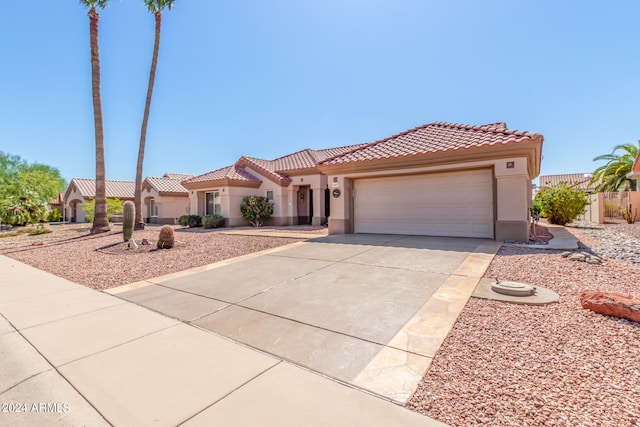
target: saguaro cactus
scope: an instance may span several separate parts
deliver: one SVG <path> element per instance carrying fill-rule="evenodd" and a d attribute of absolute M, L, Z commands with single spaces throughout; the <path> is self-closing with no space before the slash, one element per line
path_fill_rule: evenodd
<path fill-rule="evenodd" d="M 130 240 L 132 238 L 134 222 L 135 214 L 135 207 L 134 203 L 130 201 L 126 201 L 123 205 L 123 237 L 125 242 Z"/>

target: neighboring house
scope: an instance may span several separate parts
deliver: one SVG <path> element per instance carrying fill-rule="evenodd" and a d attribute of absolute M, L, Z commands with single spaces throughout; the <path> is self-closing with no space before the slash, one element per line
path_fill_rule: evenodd
<path fill-rule="evenodd" d="M 638 191 L 640 191 L 640 151 L 639 151 L 636 157 L 631 171 L 627 176 L 629 179 L 633 179 L 637 181 L 638 183 Z"/>
<path fill-rule="evenodd" d="M 306 149 L 272 160 L 268 160 L 243 156 L 235 164 L 185 180 L 181 183 L 189 192 L 191 213 L 199 215 L 220 214 L 225 218 L 225 226 L 249 225 L 242 217 L 240 207 L 243 197 L 253 195 L 264 196 L 274 204 L 274 215 L 265 223 L 269 225 L 292 225 L 307 224 L 320 225 L 326 223 L 329 213 L 329 193 L 327 177 L 318 170 L 318 163 L 332 156 L 351 151 L 361 145 L 355 145 L 319 150 Z"/>
<path fill-rule="evenodd" d="M 70 183 L 65 193 L 64 198 L 65 206 L 67 214 L 66 219 L 71 222 L 86 222 L 85 213 L 82 208 L 82 204 L 95 198 L 95 179 L 73 178 Z M 129 200 L 133 201 L 135 185 L 134 181 L 122 181 L 106 180 L 106 198 L 117 198 L 123 201 Z"/>
<path fill-rule="evenodd" d="M 64 197 L 65 193 L 59 193 L 58 197 L 51 199 L 48 203 L 48 204 L 50 211 L 57 210 L 62 218 L 64 214 L 63 210 L 64 208 Z"/>
<path fill-rule="evenodd" d="M 319 163 L 318 170 L 328 176 L 332 193 L 329 233 L 372 233 L 474 237 L 508 240 L 527 241 L 529 236 L 529 211 L 532 201 L 532 180 L 539 175 L 543 135 L 507 129 L 505 122 L 479 126 L 435 122 L 362 146 L 344 154 L 335 156 Z"/>
<path fill-rule="evenodd" d="M 575 188 L 582 190 L 590 194 L 595 191 L 595 185 L 591 185 L 589 181 L 593 178 L 593 173 L 579 173 L 575 174 L 565 174 L 540 176 L 539 181 L 539 187 L 542 188 L 556 186 L 562 182 L 569 183 Z"/>
<path fill-rule="evenodd" d="M 181 181 L 191 178 L 191 175 L 166 173 L 161 177 L 147 177 L 142 184 L 143 216 L 145 222 L 155 224 L 176 224 L 179 217 L 183 215 L 189 214 L 189 193 L 187 189 L 181 185 Z"/>
<path fill-rule="evenodd" d="M 274 160 L 241 157 L 235 164 L 183 181 L 183 186 L 188 189 L 192 214 L 219 213 L 225 217 L 225 226 L 247 225 L 241 216 L 239 207 L 243 197 L 249 195 L 265 196 L 274 202 L 274 215 L 270 225 L 321 224 L 328 220 L 330 234 L 360 233 L 410 234 L 494 238 L 498 240 L 528 240 L 532 187 L 531 180 L 539 176 L 543 135 L 507 129 L 505 122 L 478 126 L 434 122 L 375 142 L 321 150 L 306 149 Z"/>

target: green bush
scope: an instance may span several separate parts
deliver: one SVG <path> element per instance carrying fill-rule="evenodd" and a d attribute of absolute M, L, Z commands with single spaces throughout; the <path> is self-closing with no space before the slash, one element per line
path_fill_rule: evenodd
<path fill-rule="evenodd" d="M 549 223 L 553 224 L 564 225 L 573 221 L 584 212 L 585 207 L 590 204 L 587 193 L 574 187 L 569 183 L 563 182 L 555 186 L 543 188 L 536 196 L 535 201 L 540 203 L 542 210 L 542 216 L 546 217 Z"/>
<path fill-rule="evenodd" d="M 220 226 L 223 223 L 224 219 L 222 215 L 216 214 L 213 214 L 209 215 L 205 215 L 202 219 L 202 224 L 203 228 L 207 229 L 216 228 Z"/>
<path fill-rule="evenodd" d="M 56 209 L 54 209 L 50 211 L 47 216 L 47 220 L 50 222 L 57 222 L 62 220 L 62 216 L 60 212 Z"/>
<path fill-rule="evenodd" d="M 107 212 L 107 217 L 109 221 L 113 215 L 117 215 L 123 212 L 123 205 L 122 201 L 118 198 L 106 198 Z M 95 209 L 95 200 L 93 199 L 90 201 L 82 204 L 82 208 L 85 213 L 85 217 L 87 222 L 93 222 L 94 215 Z"/>
<path fill-rule="evenodd" d="M 190 228 L 199 227 L 203 226 L 202 225 L 202 217 L 198 215 L 190 215 L 188 217 L 187 224 Z"/>
<path fill-rule="evenodd" d="M 243 198 L 240 208 L 243 218 L 251 223 L 254 227 L 258 227 L 262 226 L 263 222 L 271 217 L 273 213 L 273 204 L 268 201 L 266 197 L 260 196 L 247 196 Z"/>
<path fill-rule="evenodd" d="M 23 225 L 40 222 L 46 219 L 47 212 L 44 203 L 40 201 L 35 193 L 30 191 L 26 191 L 20 196 L 13 195 L 0 202 L 0 218 L 2 218 L 2 223 L 7 223 L 13 225 Z"/>
<path fill-rule="evenodd" d="M 184 227 L 188 226 L 189 224 L 189 215 L 181 215 L 178 220 L 178 224 Z"/>

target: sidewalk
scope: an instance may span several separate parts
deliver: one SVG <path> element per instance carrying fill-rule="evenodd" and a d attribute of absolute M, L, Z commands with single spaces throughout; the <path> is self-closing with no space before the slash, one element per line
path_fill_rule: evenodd
<path fill-rule="evenodd" d="M 289 363 L 104 293 L 94 291 L 0 255 L 0 358 L 3 368 L 0 372 L 0 425 L 23 426 L 57 425 L 126 426 L 208 426 L 213 425 L 236 426 L 445 426 L 440 423 L 387 401 L 298 367 Z"/>

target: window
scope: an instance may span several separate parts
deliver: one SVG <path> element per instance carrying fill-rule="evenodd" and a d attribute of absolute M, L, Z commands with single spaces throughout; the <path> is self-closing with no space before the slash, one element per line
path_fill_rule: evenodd
<path fill-rule="evenodd" d="M 152 217 L 158 217 L 158 207 L 155 201 L 156 200 L 152 198 L 149 202 L 149 216 Z"/>
<path fill-rule="evenodd" d="M 205 215 L 217 214 L 220 215 L 221 213 L 221 202 L 219 192 L 209 192 L 205 193 Z"/>
<path fill-rule="evenodd" d="M 266 198 L 269 203 L 274 203 L 274 192 L 272 191 L 266 191 Z"/>

